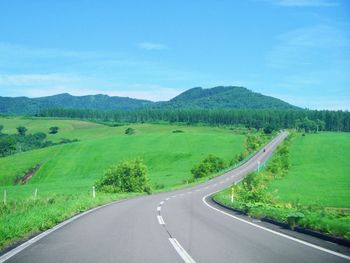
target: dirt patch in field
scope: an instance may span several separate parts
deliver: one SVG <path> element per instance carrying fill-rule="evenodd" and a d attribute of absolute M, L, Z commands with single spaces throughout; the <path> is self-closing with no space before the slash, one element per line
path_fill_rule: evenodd
<path fill-rule="evenodd" d="M 15 181 L 15 184 L 26 184 L 34 175 L 40 168 L 43 165 L 41 164 L 37 164 L 36 166 L 27 170 L 23 176 L 18 176 Z"/>

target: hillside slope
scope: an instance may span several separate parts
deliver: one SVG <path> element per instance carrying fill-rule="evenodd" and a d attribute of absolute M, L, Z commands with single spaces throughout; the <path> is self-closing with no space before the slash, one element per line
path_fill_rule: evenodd
<path fill-rule="evenodd" d="M 176 108 L 180 107 L 189 108 L 224 108 L 247 109 L 245 108 L 254 109 L 295 109 L 298 108 L 281 100 L 273 97 L 263 95 L 249 90 L 243 87 L 231 86 L 220 86 L 209 89 L 205 89 L 198 87 L 188 90 L 175 97 L 167 102 L 160 104 L 161 107 L 165 107 Z"/>
<path fill-rule="evenodd" d="M 75 96 L 66 93 L 50 96 L 37 98 L 19 97 L 0 97 L 0 113 L 9 114 L 31 114 L 36 113 L 39 109 L 50 108 L 63 108 L 84 109 L 107 110 L 115 110 L 120 109 L 124 110 L 133 109 L 140 109 L 152 103 L 152 102 L 145 100 L 134 99 L 126 97 L 111 97 L 107 95 L 97 94 L 99 95 Z"/>
<path fill-rule="evenodd" d="M 229 86 L 219 86 L 209 89 L 204 89 L 199 87 L 190 89 L 168 101 L 162 102 L 155 102 L 125 97 L 111 97 L 107 95 L 100 95 L 74 96 L 66 93 L 52 96 L 38 98 L 18 97 L 0 97 L 0 113 L 7 114 L 35 114 L 38 110 L 48 108 L 92 109 L 93 110 L 127 110 L 149 108 L 164 108 L 169 109 L 177 108 L 206 109 L 210 108 L 215 109 L 277 109 L 296 109 L 298 108 L 279 99 L 253 92 L 243 87 Z"/>

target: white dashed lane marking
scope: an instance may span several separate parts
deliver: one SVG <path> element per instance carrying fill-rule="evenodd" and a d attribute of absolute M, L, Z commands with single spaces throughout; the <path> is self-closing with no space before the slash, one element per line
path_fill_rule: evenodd
<path fill-rule="evenodd" d="M 161 225 L 165 225 L 165 223 L 162 217 L 163 216 L 157 215 L 158 223 Z"/>

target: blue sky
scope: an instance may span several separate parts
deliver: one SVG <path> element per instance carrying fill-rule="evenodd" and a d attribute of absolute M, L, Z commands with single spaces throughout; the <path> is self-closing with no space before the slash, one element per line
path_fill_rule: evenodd
<path fill-rule="evenodd" d="M 23 96 L 36 97 L 66 92 L 76 95 L 96 94 L 100 93 L 118 96 L 125 96 L 155 100 L 166 100 L 190 88 L 200 86 L 206 88 L 222 85 L 233 85 L 244 86 L 254 91 L 278 97 L 296 105 L 313 109 L 350 109 L 350 2 L 346 0 L 256 0 L 234 1 L 230 0 L 156 1 L 98 1 L 2 0 L 0 4 L 0 96 Z"/>

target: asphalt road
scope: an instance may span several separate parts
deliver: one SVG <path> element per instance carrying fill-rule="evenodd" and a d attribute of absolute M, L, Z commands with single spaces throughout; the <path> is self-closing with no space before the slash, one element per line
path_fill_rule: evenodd
<path fill-rule="evenodd" d="M 232 185 L 233 180 L 238 181 L 250 171 L 257 169 L 258 161 L 262 165 L 269 157 L 277 145 L 287 134 L 281 132 L 272 142 L 243 165 L 203 184 L 193 187 L 173 192 L 135 198 L 130 200 L 119 202 L 93 211 L 73 221 L 35 242 L 10 258 L 5 262 L 157 262 L 279 262 L 349 262 L 350 249 L 315 238 L 283 229 L 236 214 L 214 204 L 208 196 L 214 192 Z"/>

